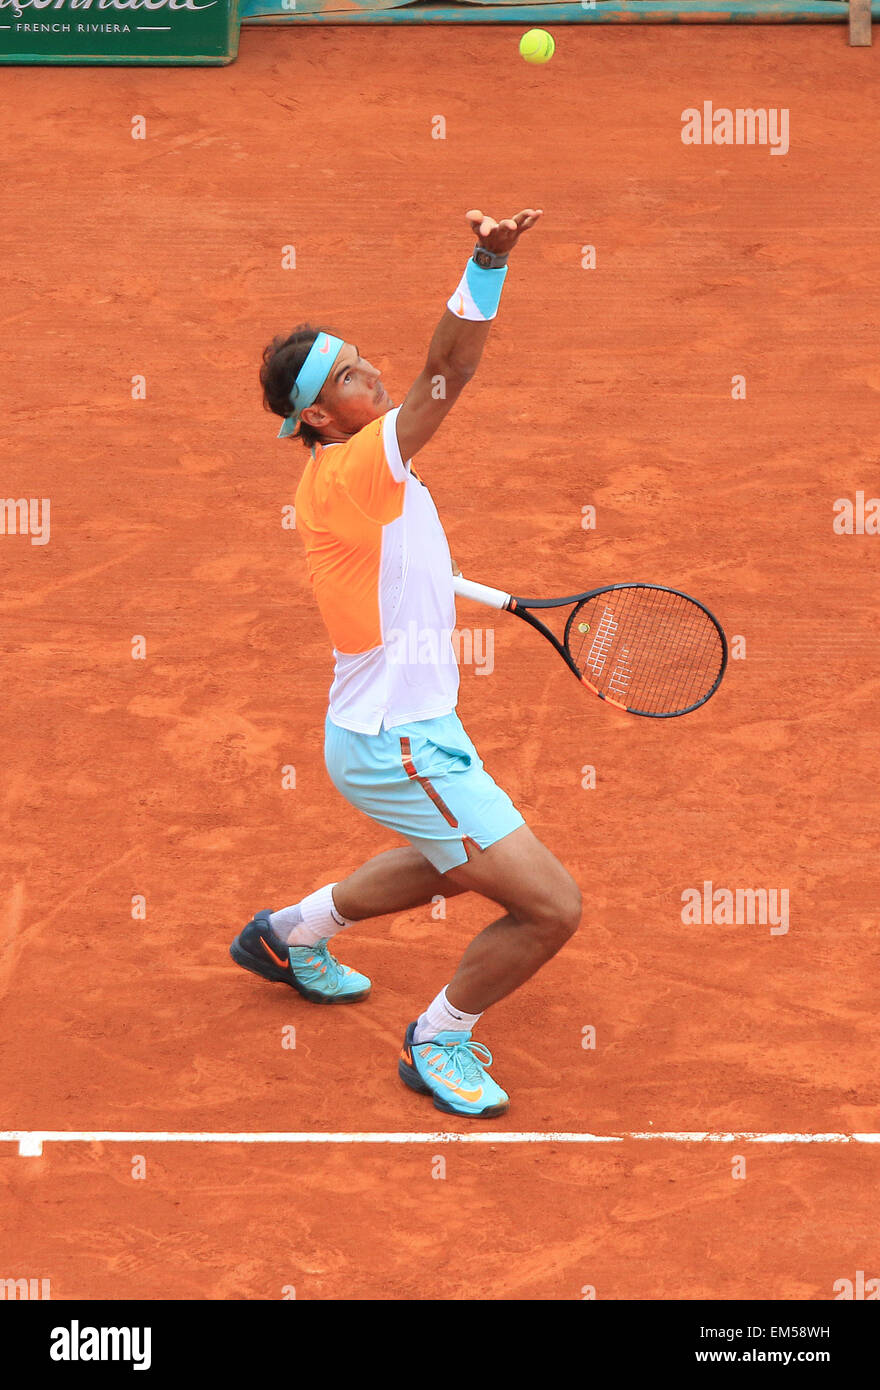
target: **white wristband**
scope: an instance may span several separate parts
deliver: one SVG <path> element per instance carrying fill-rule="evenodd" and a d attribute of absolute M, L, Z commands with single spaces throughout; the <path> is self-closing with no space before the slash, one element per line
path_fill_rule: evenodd
<path fill-rule="evenodd" d="M 456 290 L 447 302 L 447 308 L 457 317 L 473 321 L 489 321 L 496 316 L 504 281 L 508 272 L 508 266 L 494 269 L 482 269 L 470 258 Z"/>

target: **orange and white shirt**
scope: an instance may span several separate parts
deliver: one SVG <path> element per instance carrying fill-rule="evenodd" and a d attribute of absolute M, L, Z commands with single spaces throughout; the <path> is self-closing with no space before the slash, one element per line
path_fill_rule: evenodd
<path fill-rule="evenodd" d="M 456 620 L 451 557 L 443 528 L 429 490 L 401 457 L 396 432 L 397 406 L 343 443 L 319 446 L 303 472 L 295 497 L 296 527 L 304 541 L 309 579 L 334 648 L 335 672 L 329 695 L 329 717 L 338 726 L 365 734 L 451 713 L 458 701 L 459 673 L 452 638 Z"/>

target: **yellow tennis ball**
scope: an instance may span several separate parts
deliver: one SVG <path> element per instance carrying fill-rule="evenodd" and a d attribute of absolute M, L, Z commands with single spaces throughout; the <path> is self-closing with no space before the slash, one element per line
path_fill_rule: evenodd
<path fill-rule="evenodd" d="M 548 62 L 552 57 L 555 51 L 555 42 L 552 36 L 546 31 L 542 29 L 533 29 L 526 32 L 520 40 L 519 49 L 521 55 L 528 64 L 542 64 Z"/>

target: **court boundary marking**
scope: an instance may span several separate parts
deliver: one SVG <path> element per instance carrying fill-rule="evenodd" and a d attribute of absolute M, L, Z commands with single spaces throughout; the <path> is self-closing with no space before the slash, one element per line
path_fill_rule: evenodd
<path fill-rule="evenodd" d="M 0 1143 L 17 1143 L 19 1156 L 42 1157 L 44 1143 L 101 1143 L 143 1144 L 156 1143 L 273 1144 L 378 1145 L 429 1144 L 617 1144 L 649 1141 L 679 1144 L 717 1143 L 762 1144 L 880 1144 L 880 1133 L 717 1131 L 636 1131 L 604 1135 L 582 1132 L 477 1131 L 473 1132 L 436 1131 L 432 1132 L 270 1132 L 81 1131 L 19 1130 L 0 1132 Z"/>

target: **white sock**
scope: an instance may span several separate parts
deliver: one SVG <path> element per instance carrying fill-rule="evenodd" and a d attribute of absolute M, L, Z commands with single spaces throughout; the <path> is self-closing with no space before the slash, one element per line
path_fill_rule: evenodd
<path fill-rule="evenodd" d="M 455 1032 L 471 1032 L 482 1014 L 470 1014 L 449 1005 L 445 986 L 419 1018 L 414 1035 L 414 1041 L 418 1043 L 432 1040 L 438 1033 L 450 1031 Z"/>
<path fill-rule="evenodd" d="M 343 917 L 336 907 L 332 894 L 333 884 L 329 884 L 304 898 L 301 902 L 271 915 L 270 922 L 273 932 L 289 946 L 314 946 L 318 941 L 329 938 L 353 923 Z"/>
<path fill-rule="evenodd" d="M 288 932 L 302 922 L 302 914 L 298 903 L 271 914 L 269 921 L 273 932 L 281 942 L 286 943 L 288 938 Z"/>

